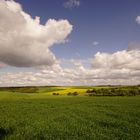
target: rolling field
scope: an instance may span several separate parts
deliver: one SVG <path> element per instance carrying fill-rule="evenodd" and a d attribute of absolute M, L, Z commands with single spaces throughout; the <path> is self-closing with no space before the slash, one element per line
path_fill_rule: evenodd
<path fill-rule="evenodd" d="M 81 96 L 82 94 L 84 95 L 87 89 L 87 88 L 61 87 L 43 87 L 38 89 L 38 92 L 34 93 L 24 93 L 14 92 L 3 90 L 0 91 L 0 139 L 13 140 L 140 140 L 140 96 L 127 96 L 119 97 L 121 96 L 111 97 L 106 97 L 102 96 L 98 97 Z M 79 96 L 68 96 L 64 93 L 71 92 L 77 91 L 79 94 Z M 53 96 L 52 93 L 57 92 L 61 93 L 61 96 Z"/>

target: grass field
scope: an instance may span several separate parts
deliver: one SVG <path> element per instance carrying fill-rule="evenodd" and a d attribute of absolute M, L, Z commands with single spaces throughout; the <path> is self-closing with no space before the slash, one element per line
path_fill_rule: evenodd
<path fill-rule="evenodd" d="M 81 96 L 88 88 L 60 87 L 44 87 L 39 88 L 39 92 L 35 93 L 26 93 L 12 92 L 4 90 L 0 90 L 0 139 L 13 140 L 140 140 L 140 96 L 106 97 L 101 96 L 97 97 Z M 72 92 L 77 91 L 80 93 L 79 96 L 68 96 L 64 94 L 70 91 Z M 63 96 L 53 96 L 52 93 L 55 92 L 59 92 Z"/>

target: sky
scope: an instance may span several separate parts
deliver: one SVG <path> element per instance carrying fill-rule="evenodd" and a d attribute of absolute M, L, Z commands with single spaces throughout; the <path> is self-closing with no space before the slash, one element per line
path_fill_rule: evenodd
<path fill-rule="evenodd" d="M 16 86 L 49 85 L 127 85 L 140 84 L 140 7 L 140 0 L 61 0 L 7 0 L 0 0 L 0 86 Z"/>

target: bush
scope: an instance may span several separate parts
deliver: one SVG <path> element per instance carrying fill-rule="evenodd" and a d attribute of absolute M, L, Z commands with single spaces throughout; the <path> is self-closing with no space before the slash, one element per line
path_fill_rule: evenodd
<path fill-rule="evenodd" d="M 85 92 L 88 93 L 94 93 L 95 92 L 96 94 L 96 89 L 92 89 L 92 90 L 89 89 Z"/>
<path fill-rule="evenodd" d="M 67 93 L 68 97 L 69 96 L 73 94 L 70 92 Z"/>
<path fill-rule="evenodd" d="M 73 92 L 73 94 L 71 95 L 77 96 L 79 94 L 77 92 Z"/>
<path fill-rule="evenodd" d="M 10 91 L 14 92 L 27 93 L 37 93 L 38 89 L 37 87 L 14 87 L 16 88 L 12 87 L 14 88 L 9 88 Z"/>
<path fill-rule="evenodd" d="M 77 96 L 78 94 L 78 92 L 72 92 L 74 93 L 68 92 L 67 95 L 70 96 Z"/>
<path fill-rule="evenodd" d="M 52 95 L 57 95 L 58 97 L 59 93 L 52 93 Z"/>
<path fill-rule="evenodd" d="M 126 87 L 115 87 L 101 88 L 100 88 L 89 90 L 89 88 L 86 92 L 88 96 L 133 96 L 140 95 L 140 91 L 139 87 L 135 86 L 128 86 Z"/>
<path fill-rule="evenodd" d="M 131 89 L 130 91 L 129 89 L 129 96 L 134 96 L 139 95 L 139 90 L 135 89 Z"/>
<path fill-rule="evenodd" d="M 91 93 L 91 91 L 89 89 L 85 92 L 87 93 Z"/>

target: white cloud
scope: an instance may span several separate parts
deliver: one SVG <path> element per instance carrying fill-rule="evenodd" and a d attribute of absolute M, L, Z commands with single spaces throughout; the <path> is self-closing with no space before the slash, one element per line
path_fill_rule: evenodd
<path fill-rule="evenodd" d="M 140 16 L 137 16 L 136 21 L 139 25 L 140 23 Z"/>
<path fill-rule="evenodd" d="M 38 16 L 34 19 L 28 14 L 24 12 L 20 4 L 17 3 L 11 0 L 6 1 L 4 0 L 0 0 L 0 61 L 3 63 L 14 66 L 21 67 L 26 67 L 42 65 L 50 65 L 54 64 L 56 60 L 55 55 L 51 52 L 49 47 L 50 47 L 55 44 L 60 43 L 64 43 L 68 35 L 71 33 L 72 29 L 72 25 L 66 20 L 59 20 L 57 21 L 53 19 L 49 19 L 43 26 L 40 22 L 40 18 Z"/>
<path fill-rule="evenodd" d="M 107 53 L 97 53 L 91 61 L 92 61 L 92 66 L 87 68 L 86 64 L 90 64 L 90 60 L 65 60 L 58 62 L 50 67 L 51 66 L 44 66 L 34 72 L 30 72 L 6 73 L 1 73 L 0 76 L 1 86 L 10 85 L 10 86 L 17 85 L 21 86 L 22 85 L 116 85 L 114 84 L 123 85 L 127 85 L 140 84 L 140 51 L 136 50 L 132 50 L 130 51 L 122 50 L 124 51 L 119 51 L 111 54 Z M 72 66 L 68 68 L 66 66 L 65 68 L 61 66 L 62 64 L 67 62 Z"/>
<path fill-rule="evenodd" d="M 64 7 L 66 8 L 70 8 L 79 7 L 80 5 L 80 0 L 68 0 L 68 1 L 64 3 Z"/>
<path fill-rule="evenodd" d="M 140 69 L 140 51 L 133 50 L 129 51 L 123 50 L 124 51 L 119 51 L 112 54 L 106 53 L 102 53 L 98 52 L 95 56 L 92 62 L 94 68 L 104 68 L 117 69 L 121 69 L 125 68 L 130 69 Z"/>
<path fill-rule="evenodd" d="M 100 43 L 96 41 L 95 41 L 91 44 L 94 46 L 98 46 Z"/>

